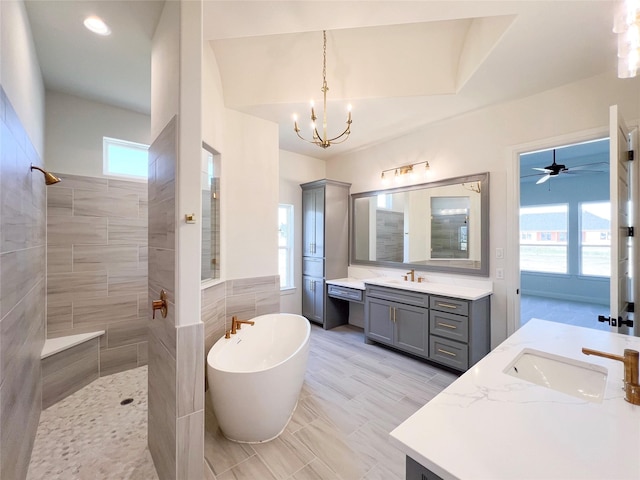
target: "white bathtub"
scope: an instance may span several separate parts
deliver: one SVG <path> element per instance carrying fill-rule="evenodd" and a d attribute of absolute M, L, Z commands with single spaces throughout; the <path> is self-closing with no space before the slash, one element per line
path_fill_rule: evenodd
<path fill-rule="evenodd" d="M 310 323 L 305 317 L 292 314 L 269 314 L 253 318 L 255 325 L 245 325 L 229 339 L 221 338 L 213 346 L 207 354 L 207 371 L 210 395 L 218 423 L 224 435 L 230 440 L 246 443 L 257 443 L 272 440 L 283 432 L 295 409 L 304 378 L 309 351 Z"/>

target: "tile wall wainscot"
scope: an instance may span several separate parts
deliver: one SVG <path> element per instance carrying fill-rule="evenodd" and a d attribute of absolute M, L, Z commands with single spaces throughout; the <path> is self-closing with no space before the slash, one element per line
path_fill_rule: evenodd
<path fill-rule="evenodd" d="M 248 319 L 260 315 L 280 312 L 280 282 L 279 275 L 239 279 L 224 281 L 203 288 L 201 294 L 201 317 L 205 330 L 205 355 L 216 341 L 225 334 L 225 330 L 230 328 L 232 316 L 236 315 L 241 319 Z"/>
<path fill-rule="evenodd" d="M 147 330 L 148 324 L 147 281 L 148 236 L 147 229 L 147 183 L 130 181 L 60 174 L 62 182 L 49 187 L 47 193 L 47 339 L 99 330 L 106 332 L 101 341 L 100 362 L 100 376 L 106 375 L 147 364 Z"/>
<path fill-rule="evenodd" d="M 45 195 L 45 182 L 40 172 L 30 172 L 30 164 L 42 167 L 43 163 L 4 91 L 0 85 L 0 191 L 1 195 L 0 230 L 0 423 L 0 478 L 17 479 L 26 477 L 41 411 L 41 371 L 40 356 L 45 336 Z"/>

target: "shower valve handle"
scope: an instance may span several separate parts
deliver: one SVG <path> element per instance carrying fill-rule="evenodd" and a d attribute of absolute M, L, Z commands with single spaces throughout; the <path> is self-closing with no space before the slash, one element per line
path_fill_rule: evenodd
<path fill-rule="evenodd" d="M 152 319 L 155 319 L 155 314 L 156 310 L 160 310 L 163 318 L 166 318 L 168 310 L 167 295 L 164 289 L 160 292 L 160 300 L 153 300 L 152 305 L 153 312 Z"/>

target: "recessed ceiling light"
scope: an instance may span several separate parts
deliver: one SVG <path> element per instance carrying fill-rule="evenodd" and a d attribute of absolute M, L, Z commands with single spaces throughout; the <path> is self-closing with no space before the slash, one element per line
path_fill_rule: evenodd
<path fill-rule="evenodd" d="M 100 18 L 96 16 L 88 16 L 84 21 L 84 26 L 89 30 L 99 35 L 106 36 L 111 34 L 111 31 L 107 24 Z"/>

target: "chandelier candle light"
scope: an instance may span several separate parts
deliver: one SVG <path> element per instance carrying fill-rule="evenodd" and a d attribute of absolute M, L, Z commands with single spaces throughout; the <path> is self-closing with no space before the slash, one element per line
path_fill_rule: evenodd
<path fill-rule="evenodd" d="M 323 30 L 323 82 L 321 90 L 323 93 L 323 135 L 319 134 L 316 124 L 317 117 L 314 108 L 314 102 L 311 100 L 311 116 L 313 136 L 312 140 L 305 139 L 300 133 L 300 129 L 297 122 L 297 115 L 294 115 L 294 130 L 300 139 L 312 143 L 325 149 L 334 144 L 338 144 L 343 142 L 350 136 L 350 127 L 352 122 L 351 113 L 351 105 L 348 105 L 348 110 L 347 127 L 341 134 L 333 138 L 328 138 L 327 133 L 327 91 L 329 90 L 326 79 L 326 44 L 327 46 L 326 30 Z"/>
<path fill-rule="evenodd" d="M 625 0 L 618 3 L 617 10 L 614 20 L 613 32 L 618 35 L 618 78 L 631 78 L 635 77 L 640 66 L 640 0 Z"/>

